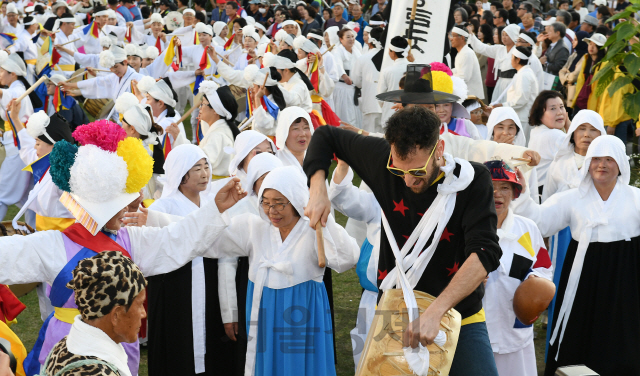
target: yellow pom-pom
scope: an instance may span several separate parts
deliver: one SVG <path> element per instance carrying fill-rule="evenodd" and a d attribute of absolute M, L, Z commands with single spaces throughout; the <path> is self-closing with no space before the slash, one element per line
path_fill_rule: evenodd
<path fill-rule="evenodd" d="M 431 72 L 433 84 L 433 90 L 438 91 L 445 92 L 453 95 L 453 82 L 450 76 L 444 72 L 438 71 L 433 71 Z"/>
<path fill-rule="evenodd" d="M 141 140 L 136 138 L 128 137 L 118 143 L 118 146 L 116 151 L 117 155 L 123 158 L 127 165 L 128 174 L 125 191 L 128 193 L 137 193 L 148 183 L 152 176 L 153 172 L 153 159 L 147 152 L 144 147 Z"/>

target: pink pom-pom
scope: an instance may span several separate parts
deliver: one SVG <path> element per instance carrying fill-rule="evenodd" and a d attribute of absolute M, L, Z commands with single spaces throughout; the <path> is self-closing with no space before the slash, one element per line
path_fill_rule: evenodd
<path fill-rule="evenodd" d="M 116 152 L 118 143 L 126 138 L 126 133 L 119 125 L 108 120 L 99 120 L 88 124 L 80 126 L 74 131 L 72 135 L 76 141 L 83 145 L 94 145 L 104 150 L 111 152 Z"/>
<path fill-rule="evenodd" d="M 448 76 L 452 76 L 453 74 L 451 70 L 446 64 L 438 62 L 432 62 L 434 63 L 430 63 L 431 69 L 431 71 L 441 71 L 447 74 Z"/>

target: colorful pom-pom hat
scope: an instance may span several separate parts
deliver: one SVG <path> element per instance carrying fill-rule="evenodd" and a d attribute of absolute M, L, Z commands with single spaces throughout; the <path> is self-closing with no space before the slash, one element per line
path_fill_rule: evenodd
<path fill-rule="evenodd" d="M 427 64 L 408 64 L 406 72 L 404 89 L 391 91 L 384 93 L 378 94 L 376 98 L 382 101 L 409 104 L 440 104 L 457 102 L 460 98 L 450 93 L 435 90 L 431 70 L 431 66 Z"/>
<path fill-rule="evenodd" d="M 108 221 L 124 208 L 139 197 L 139 192 L 148 182 L 152 175 L 153 160 L 146 151 L 141 140 L 134 138 L 127 138 L 123 129 L 115 123 L 105 120 L 101 120 L 78 127 L 72 135 L 81 146 L 77 147 L 65 141 L 57 142 L 54 146 L 50 158 L 51 165 L 50 172 L 53 181 L 63 192 L 60 201 L 93 236 L 104 227 Z"/>

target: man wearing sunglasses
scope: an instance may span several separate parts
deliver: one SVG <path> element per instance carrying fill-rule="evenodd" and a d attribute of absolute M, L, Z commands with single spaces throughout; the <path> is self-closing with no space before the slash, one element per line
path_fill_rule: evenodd
<path fill-rule="evenodd" d="M 353 169 L 372 190 L 394 235 L 390 240 L 402 247 L 417 227 L 422 226 L 438 242 L 433 246 L 430 238 L 420 249 L 423 254 L 431 254 L 430 260 L 415 261 L 411 266 L 416 270 L 410 282 L 414 289 L 428 293 L 437 297 L 425 312 L 405 330 L 403 341 L 405 346 L 416 347 L 432 343 L 438 332 L 441 319 L 449 309 L 454 308 L 462 314 L 462 326 L 450 375 L 498 375 L 486 328 L 482 306 L 484 291 L 482 282 L 490 272 L 497 268 L 501 254 L 496 233 L 497 218 L 493 201 L 493 192 L 490 174 L 481 164 L 454 158 L 445 152 L 445 143 L 439 134 L 441 125 L 438 116 L 425 107 L 433 104 L 450 102 L 458 97 L 430 89 L 430 77 L 424 80 L 425 66 L 419 66 L 414 71 L 421 76 L 412 78 L 409 69 L 406 82 L 414 82 L 413 90 L 395 94 L 406 106 L 391 117 L 387 123 L 385 138 L 366 137 L 333 127 L 320 127 L 314 134 L 305 158 L 304 169 L 310 179 L 310 200 L 304 212 L 312 224 L 325 221 L 331 206 L 324 181 L 333 155 L 349 164 Z M 393 287 L 395 280 L 386 276 L 393 273 L 396 263 L 386 232 L 382 230 L 378 271 L 378 283 L 381 291 Z M 436 221 L 440 226 L 421 223 L 423 219 Z M 464 151 L 470 156 L 474 151 Z"/>

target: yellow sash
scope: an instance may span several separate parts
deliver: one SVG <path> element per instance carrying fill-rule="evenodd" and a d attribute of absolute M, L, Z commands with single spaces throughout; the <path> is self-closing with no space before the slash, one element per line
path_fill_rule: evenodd
<path fill-rule="evenodd" d="M 36 65 L 37 61 L 37 59 L 28 59 L 30 60 L 25 60 L 25 63 L 28 65 Z"/>
<path fill-rule="evenodd" d="M 74 322 L 75 317 L 80 314 L 79 310 L 75 308 L 64 308 L 54 307 L 54 317 L 60 321 L 71 324 L 75 323 Z"/>
<path fill-rule="evenodd" d="M 216 175 L 212 175 L 212 180 L 218 180 L 226 178 L 230 177 L 228 176 L 222 176 Z"/>
<path fill-rule="evenodd" d="M 461 326 L 480 322 L 484 322 L 486 321 L 485 312 L 483 308 L 479 311 L 479 312 L 466 318 L 461 321 Z"/>
<path fill-rule="evenodd" d="M 62 231 L 71 225 L 76 222 L 75 218 L 64 218 L 46 217 L 36 214 L 36 230 L 38 231 L 55 230 Z"/>
<path fill-rule="evenodd" d="M 321 96 L 317 95 L 311 95 L 312 102 L 315 103 L 319 103 L 321 102 L 323 98 Z"/>
<path fill-rule="evenodd" d="M 65 65 L 58 64 L 57 66 L 56 64 L 54 71 L 59 69 L 60 67 L 60 70 L 65 71 L 70 71 L 74 72 L 75 70 L 75 65 L 71 64 Z"/>

